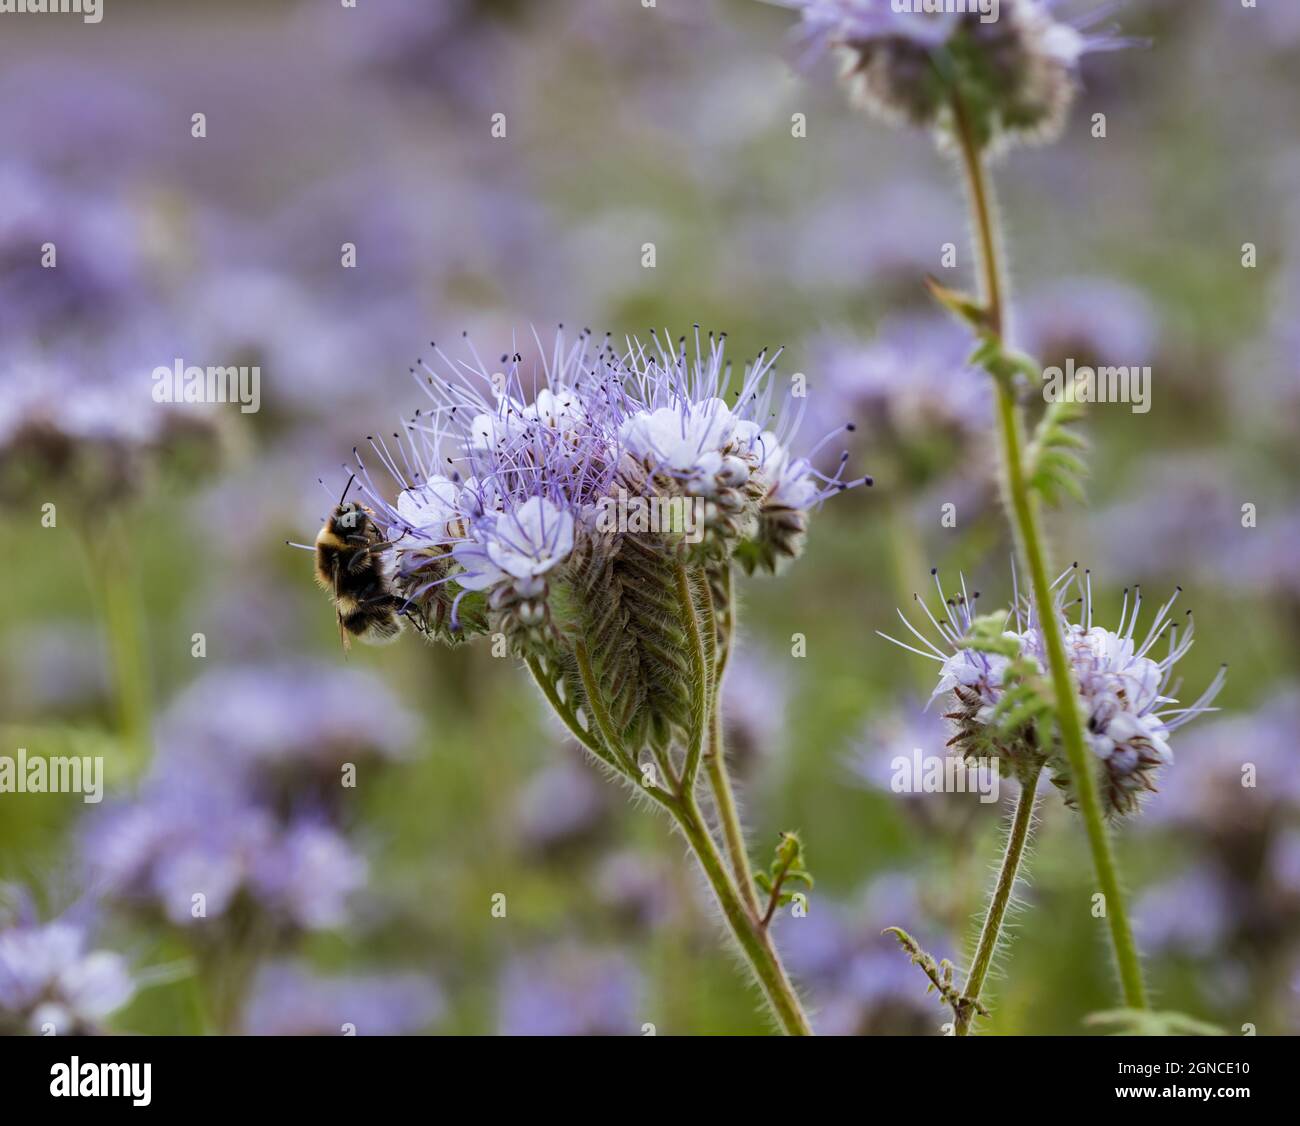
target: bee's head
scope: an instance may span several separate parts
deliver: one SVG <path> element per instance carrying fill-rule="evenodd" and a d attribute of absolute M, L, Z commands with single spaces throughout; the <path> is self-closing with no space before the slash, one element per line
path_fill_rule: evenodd
<path fill-rule="evenodd" d="M 362 531 L 369 521 L 368 510 L 362 505 L 353 501 L 344 501 L 335 508 L 330 520 L 330 528 L 333 533 L 343 538 L 351 534 Z"/>

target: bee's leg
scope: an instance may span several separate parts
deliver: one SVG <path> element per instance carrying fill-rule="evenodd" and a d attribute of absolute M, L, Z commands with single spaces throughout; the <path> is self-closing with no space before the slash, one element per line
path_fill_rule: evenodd
<path fill-rule="evenodd" d="M 371 561 L 371 552 L 369 548 L 359 548 L 349 557 L 346 567 L 349 574 L 355 575 L 361 573 Z"/>

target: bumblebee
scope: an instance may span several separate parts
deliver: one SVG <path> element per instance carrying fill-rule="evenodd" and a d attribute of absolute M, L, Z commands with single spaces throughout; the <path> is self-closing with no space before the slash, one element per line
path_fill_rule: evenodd
<path fill-rule="evenodd" d="M 316 580 L 333 598 L 339 623 L 340 637 L 346 650 L 351 635 L 371 643 L 384 643 L 396 637 L 401 628 L 400 612 L 405 602 L 395 591 L 392 578 L 392 564 L 385 554 L 391 546 L 372 519 L 373 511 L 360 504 L 342 498 L 318 533 L 314 544 Z"/>

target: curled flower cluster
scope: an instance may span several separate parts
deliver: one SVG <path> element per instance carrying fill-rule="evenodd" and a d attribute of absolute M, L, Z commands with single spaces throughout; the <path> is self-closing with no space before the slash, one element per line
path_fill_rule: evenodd
<path fill-rule="evenodd" d="M 470 360 L 456 362 L 435 346 L 435 362 L 412 368 L 433 405 L 416 411 L 392 442 L 373 436 L 369 448 L 400 489 L 395 500 L 359 454 L 356 469 L 373 506 L 373 516 L 394 552 L 393 575 L 407 615 L 424 634 L 452 642 L 483 632 L 505 634 L 518 654 L 545 663 L 566 701 L 585 696 L 581 673 L 596 678 L 626 746 L 664 745 L 688 722 L 691 617 L 712 617 L 711 587 L 728 580 L 731 564 L 770 571 L 801 552 L 808 511 L 829 495 L 865 481 L 843 480 L 844 454 L 834 475 L 821 472 L 789 446 L 799 420 L 797 398 L 778 411 L 773 404 L 775 355 L 762 354 L 732 386 L 722 338 L 697 330 L 691 348 L 683 336 L 673 348 L 654 333 L 648 345 L 631 339 L 622 351 L 583 332 L 570 343 L 560 330 L 551 349 L 534 340 L 542 362 L 527 376 L 521 352 L 504 353 L 492 368 L 470 347 Z"/>
<path fill-rule="evenodd" d="M 1134 638 L 1142 601 L 1140 588 L 1125 591 L 1120 622 L 1114 631 L 1094 625 L 1090 575 L 1072 566 L 1055 583 L 1056 607 L 1089 746 L 1097 761 L 1100 794 L 1109 816 L 1134 813 L 1144 794 L 1155 791 L 1155 774 L 1174 760 L 1168 739 L 1174 730 L 1211 708 L 1225 677 L 1226 665 L 1193 704 L 1177 708 L 1174 668 L 1193 644 L 1193 623 L 1189 612 L 1182 628 L 1170 614 L 1180 590 L 1159 608 L 1143 638 Z M 1043 631 L 1035 620 L 1031 602 L 1017 597 L 1002 622 L 974 615 L 978 592 L 968 597 L 963 580 L 961 595 L 946 599 L 934 578 L 948 615 L 938 618 L 917 598 L 927 618 L 946 644 L 945 652 L 902 618 L 924 648 L 903 647 L 940 663 L 942 672 L 931 699 L 951 693 L 957 707 L 947 715 L 957 728 L 951 743 L 970 756 L 996 755 L 1006 771 L 1021 773 L 1045 764 L 1055 784 L 1071 799 L 1070 770 L 1054 735 L 1041 730 L 1041 709 L 1024 705 L 1032 680 L 1048 667 Z M 1022 692 L 1013 708 L 1007 695 L 1014 689 Z M 1162 656 L 1155 648 L 1167 639 Z M 1077 621 L 1068 611 L 1078 606 Z"/>
<path fill-rule="evenodd" d="M 1126 46 L 1128 41 L 1088 31 L 1097 18 L 1066 23 L 1053 17 L 1056 0 L 1003 0 L 982 14 L 972 2 L 970 12 L 899 10 L 887 0 L 784 0 L 803 14 L 801 36 L 819 53 L 833 47 L 842 57 L 843 75 L 859 105 L 886 120 L 928 128 L 947 126 L 954 102 L 961 102 L 985 144 L 995 136 L 1039 139 L 1054 136 L 1063 125 L 1077 90 L 1079 61 L 1084 54 Z"/>

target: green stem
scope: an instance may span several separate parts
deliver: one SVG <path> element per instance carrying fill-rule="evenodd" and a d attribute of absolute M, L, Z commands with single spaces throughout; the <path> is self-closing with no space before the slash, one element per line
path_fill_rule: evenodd
<path fill-rule="evenodd" d="M 704 761 L 728 855 L 734 876 L 747 907 L 756 917 L 760 910 L 737 804 L 726 763 L 724 739 L 721 716 L 722 684 L 733 640 L 735 611 L 729 563 L 722 585 L 724 605 L 721 609 L 714 607 L 711 616 L 715 623 L 720 620 L 726 623 L 727 637 L 716 655 L 713 696 L 709 720 L 709 741 Z"/>
<path fill-rule="evenodd" d="M 700 812 L 694 786 L 711 701 L 715 698 L 688 573 L 680 563 L 677 567 L 677 593 L 691 644 L 693 673 L 692 727 L 685 765 L 674 796 L 656 787 L 640 787 L 671 814 L 685 837 L 715 895 L 729 927 L 783 1031 L 792 1035 L 811 1035 L 811 1027 L 767 931 L 758 918 L 757 908 L 750 909 L 733 881 Z M 608 713 L 584 642 L 575 641 L 574 650 L 589 709 L 611 759 L 621 764 L 633 761 Z M 622 771 L 637 781 L 630 766 Z"/>
<path fill-rule="evenodd" d="M 1029 571 L 1037 617 L 1044 640 L 1055 696 L 1057 720 L 1080 812 L 1085 825 L 1096 875 L 1105 901 L 1105 908 L 1126 1005 L 1134 1009 L 1148 1007 L 1138 953 L 1124 905 L 1117 869 L 1107 833 L 1050 582 L 1037 498 L 1025 479 L 1022 425 L 1011 382 L 997 379 L 999 428 L 1006 470 L 1006 489 L 1018 546 Z M 989 330 L 1001 343 L 1004 327 L 1004 300 L 990 182 L 984 160 L 959 97 L 953 102 L 954 122 L 970 194 Z"/>
<path fill-rule="evenodd" d="M 97 599 L 109 649 L 118 717 L 118 729 L 132 774 L 142 770 L 148 761 L 151 741 L 151 695 L 147 656 L 138 596 L 131 559 L 129 536 L 114 520 L 87 531 L 80 537 L 93 591 Z"/>
<path fill-rule="evenodd" d="M 574 711 L 561 699 L 552 682 L 545 674 L 538 660 L 533 657 L 526 657 L 525 662 L 536 683 L 556 713 L 572 734 L 582 745 L 612 766 L 618 766 L 609 759 L 601 743 L 581 726 Z"/>
<path fill-rule="evenodd" d="M 984 921 L 974 960 L 963 991 L 963 1004 L 958 1008 L 955 1032 L 958 1037 L 966 1035 L 976 1011 L 976 1006 L 1001 937 L 1003 920 L 1012 895 L 1023 853 L 1029 837 L 1038 781 L 1041 770 L 1040 766 L 1032 771 L 1032 776 L 1022 780 L 1022 787 L 994 891 Z"/>
<path fill-rule="evenodd" d="M 705 762 L 720 825 L 734 876 L 749 910 L 757 916 L 759 907 L 737 804 L 726 765 L 719 710 L 715 705 L 710 725 L 710 743 Z"/>
<path fill-rule="evenodd" d="M 714 841 L 705 828 L 697 805 L 690 794 L 683 800 L 670 806 L 672 813 L 712 888 L 728 924 L 783 1031 L 789 1035 L 812 1035 L 812 1028 L 767 932 L 742 901 Z"/>

